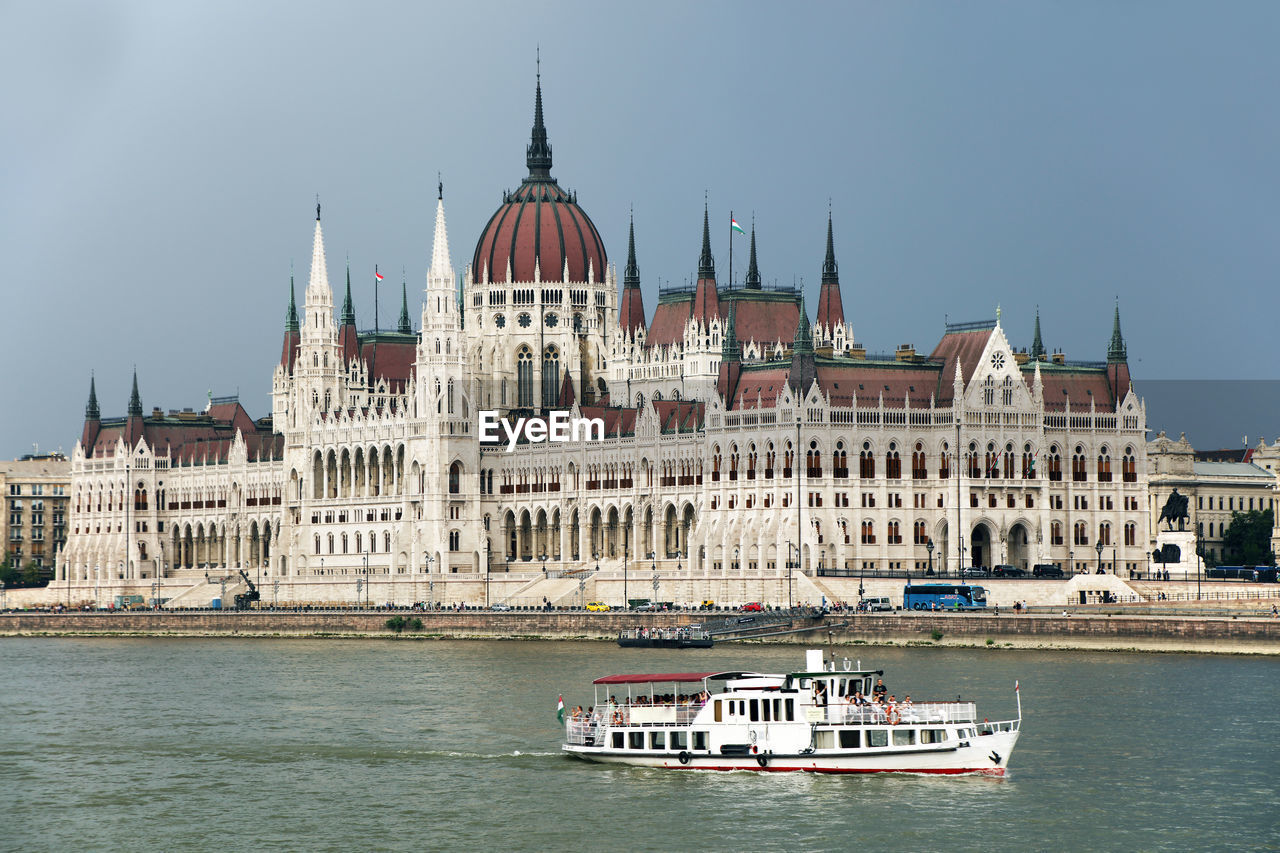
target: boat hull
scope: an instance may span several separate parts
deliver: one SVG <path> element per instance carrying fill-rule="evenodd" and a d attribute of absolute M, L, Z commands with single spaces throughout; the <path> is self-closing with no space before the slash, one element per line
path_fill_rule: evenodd
<path fill-rule="evenodd" d="M 833 750 L 807 754 L 753 753 L 738 755 L 684 752 L 680 753 L 641 752 L 565 744 L 562 750 L 576 757 L 593 762 L 679 770 L 834 773 L 901 773 L 1004 776 L 1006 772 L 1010 755 L 1017 742 L 1019 731 L 997 731 L 971 738 L 964 745 L 942 749 L 892 750 Z"/>

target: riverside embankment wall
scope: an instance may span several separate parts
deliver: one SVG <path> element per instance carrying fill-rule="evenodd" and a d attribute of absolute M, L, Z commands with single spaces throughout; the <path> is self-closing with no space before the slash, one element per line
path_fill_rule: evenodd
<path fill-rule="evenodd" d="M 636 613 L 447 611 L 403 614 L 423 621 L 422 631 L 394 635 L 384 626 L 390 614 L 383 612 L 336 611 L 223 612 L 183 613 L 124 612 L 20 613 L 0 614 L 0 635 L 187 636 L 335 636 L 481 638 L 611 639 L 622 629 L 694 624 L 702 619 L 698 613 Z M 921 644 L 925 645 L 1034 648 L 1121 649 L 1235 653 L 1280 654 L 1280 620 L 1258 616 L 1208 617 L 1081 615 L 1012 615 L 832 614 L 816 631 L 768 638 L 770 642 L 826 643 L 884 645 Z"/>

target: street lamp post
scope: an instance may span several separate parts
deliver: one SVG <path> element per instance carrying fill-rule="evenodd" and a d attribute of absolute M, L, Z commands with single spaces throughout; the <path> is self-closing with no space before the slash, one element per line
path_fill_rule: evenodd
<path fill-rule="evenodd" d="M 428 574 L 429 598 L 427 605 L 427 609 L 433 609 L 434 605 L 433 591 L 434 583 L 431 573 L 431 565 L 434 559 L 431 554 L 424 554 L 424 573 Z"/>
<path fill-rule="evenodd" d="M 1097 556 L 1097 574 L 1104 574 L 1103 570 L 1101 566 L 1101 556 L 1104 547 L 1100 536 L 1095 545 Z"/>
<path fill-rule="evenodd" d="M 930 537 L 926 543 L 926 550 L 928 554 L 928 569 L 927 573 L 930 577 L 934 575 L 932 556 L 935 546 L 932 539 Z"/>
<path fill-rule="evenodd" d="M 363 571 L 365 578 L 366 596 L 369 596 L 367 591 L 369 584 L 369 554 L 367 548 L 363 554 Z M 359 583 L 357 583 L 357 600 L 359 597 L 360 588 Z"/>
<path fill-rule="evenodd" d="M 95 587 L 95 609 L 101 609 L 100 600 L 100 564 L 96 564 L 94 569 Z"/>
<path fill-rule="evenodd" d="M 491 571 L 491 541 L 486 537 L 486 554 L 485 577 L 485 608 L 488 609 L 490 602 L 490 587 L 489 587 Z"/>
<path fill-rule="evenodd" d="M 279 579 L 277 578 L 273 580 L 273 610 L 278 607 L 278 599 Z"/>
<path fill-rule="evenodd" d="M 629 550 L 629 538 L 624 538 L 624 560 L 623 564 L 624 574 L 624 587 L 623 610 L 629 609 L 628 594 L 628 572 Z"/>
<path fill-rule="evenodd" d="M 786 565 L 787 571 L 788 593 L 788 609 L 790 610 L 793 606 L 793 598 L 792 583 L 793 579 L 792 572 L 793 567 L 792 556 L 792 543 L 788 539 L 787 546 L 787 560 Z M 861 588 L 859 594 L 861 595 Z"/>

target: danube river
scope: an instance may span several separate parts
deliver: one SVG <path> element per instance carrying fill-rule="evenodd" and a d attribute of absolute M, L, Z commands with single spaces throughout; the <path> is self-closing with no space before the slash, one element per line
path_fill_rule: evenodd
<path fill-rule="evenodd" d="M 6 794 L 0 809 L 0 850 L 646 850 L 1057 849 L 1173 850 L 1280 847 L 1280 661 L 1274 658 L 854 647 L 838 651 L 884 670 L 890 691 L 917 699 L 973 699 L 992 720 L 1014 714 L 1013 682 L 1021 678 L 1025 725 L 1006 779 L 673 772 L 596 766 L 561 756 L 554 708 L 559 691 L 569 706 L 591 703 L 591 678 L 617 672 L 792 668 L 802 662 L 802 647 L 728 645 L 698 652 L 623 650 L 604 643 L 181 639 L 15 639 L 0 640 L 0 775 Z"/>

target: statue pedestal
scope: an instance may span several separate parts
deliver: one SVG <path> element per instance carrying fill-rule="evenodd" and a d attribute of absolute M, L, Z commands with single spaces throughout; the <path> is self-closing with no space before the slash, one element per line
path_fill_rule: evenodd
<path fill-rule="evenodd" d="M 1156 550 L 1160 550 L 1166 545 L 1175 545 L 1179 552 L 1179 560 L 1163 563 L 1153 558 L 1151 562 L 1151 570 L 1164 570 L 1192 577 L 1203 571 L 1203 562 L 1196 554 L 1196 537 L 1194 532 L 1189 530 L 1158 530 L 1156 540 Z"/>

